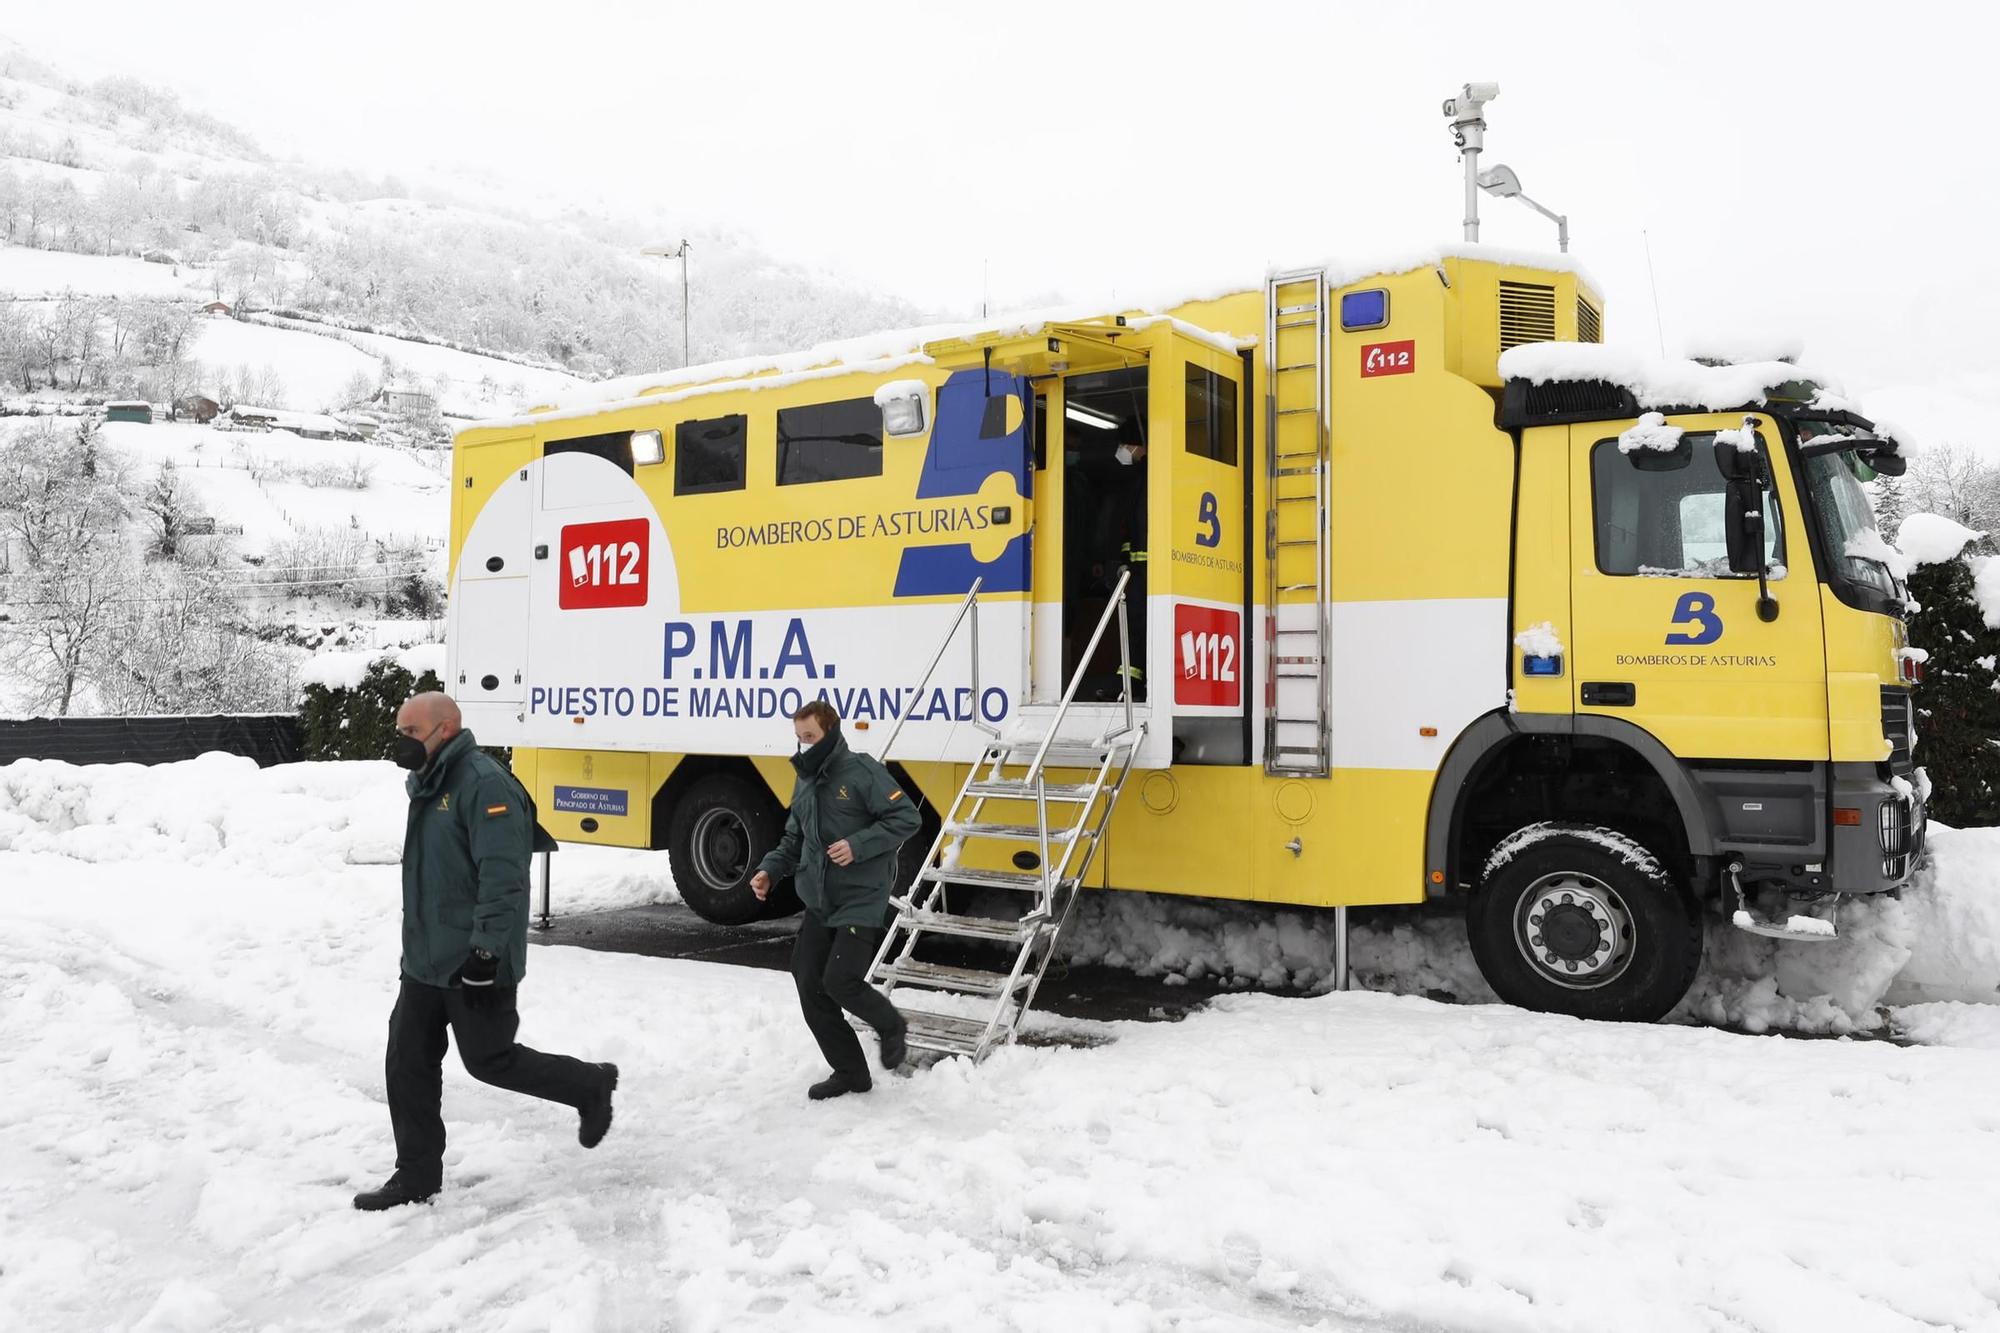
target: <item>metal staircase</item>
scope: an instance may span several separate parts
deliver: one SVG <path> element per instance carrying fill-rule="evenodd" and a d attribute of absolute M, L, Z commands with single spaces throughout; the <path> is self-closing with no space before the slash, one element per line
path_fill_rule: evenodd
<path fill-rule="evenodd" d="M 867 976 L 907 1018 L 909 1046 L 979 1059 L 1016 1036 L 1051 960 L 1135 759 L 1147 724 L 1134 718 L 1126 605 L 1127 569 L 1119 581 L 1056 711 L 1039 735 L 996 736 L 961 787 L 913 885 L 893 901 L 897 911 Z M 1063 739 L 1060 732 L 1085 670 L 1115 614 L 1118 629 L 1123 720 L 1089 739 Z M 918 945 L 939 940 L 977 941 L 1013 955 L 1005 972 L 917 958 Z M 999 891 L 1018 901 L 1019 915 L 971 915 L 961 909 L 974 889 Z M 979 845 L 1013 849 L 1014 871 L 963 865 L 966 849 Z M 906 990 L 965 999 L 936 1009 L 907 1003 Z M 1081 780 L 1050 781 L 1051 768 L 1082 771 Z"/>
<path fill-rule="evenodd" d="M 1330 464 L 1327 421 L 1329 403 L 1327 285 L 1324 268 L 1277 273 L 1267 278 L 1266 311 L 1267 472 L 1266 701 L 1264 761 L 1269 774 L 1320 777 L 1330 770 L 1330 609 L 1328 523 Z"/>

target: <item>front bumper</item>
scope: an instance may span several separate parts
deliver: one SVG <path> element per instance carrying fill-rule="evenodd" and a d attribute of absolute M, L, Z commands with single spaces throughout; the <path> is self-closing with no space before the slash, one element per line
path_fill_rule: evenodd
<path fill-rule="evenodd" d="M 1875 765 L 1835 764 L 1831 805 L 1834 810 L 1851 809 L 1861 812 L 1858 824 L 1833 824 L 1830 864 L 1836 892 L 1867 895 L 1900 888 L 1907 883 L 1921 859 L 1927 828 L 1927 812 L 1912 778 L 1884 779 Z"/>

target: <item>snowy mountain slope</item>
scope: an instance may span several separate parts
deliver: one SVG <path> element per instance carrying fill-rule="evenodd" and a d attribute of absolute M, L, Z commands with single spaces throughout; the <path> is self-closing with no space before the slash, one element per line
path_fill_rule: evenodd
<path fill-rule="evenodd" d="M 0 1280 L 0 1321 L 39 1329 L 460 1327 L 747 1329 L 1378 1330 L 1976 1330 L 2000 1328 L 1990 1238 L 2000 1230 L 2000 1076 L 1992 1050 L 1762 1039 L 1689 1028 L 1599 1024 L 1384 994 L 1229 998 L 1176 1024 L 1038 1024 L 1057 1045 L 1007 1049 L 979 1068 L 950 1060 L 832 1104 L 804 1099 L 818 1062 L 783 974 L 548 947 L 533 950 L 522 994 L 528 1043 L 622 1065 L 615 1125 L 597 1152 L 577 1148 L 574 1113 L 476 1085 L 446 1059 L 447 1185 L 435 1206 L 361 1216 L 348 1196 L 386 1176 L 393 1154 L 381 1084 L 383 1026 L 395 989 L 401 775 L 386 764 L 253 766 L 219 756 L 161 770 L 0 767 L 0 1228 L 12 1239 Z M 2000 1045 L 1991 1007 L 1952 1006 L 1958 1040 Z"/>

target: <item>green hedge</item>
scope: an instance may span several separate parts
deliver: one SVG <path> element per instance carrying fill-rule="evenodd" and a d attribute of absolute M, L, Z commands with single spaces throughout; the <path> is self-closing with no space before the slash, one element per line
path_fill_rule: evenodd
<path fill-rule="evenodd" d="M 390 755 L 397 711 L 413 694 L 444 689 L 434 671 L 414 676 L 391 657 L 383 657 L 371 663 L 361 683 L 353 688 L 331 688 L 316 683 L 304 687 L 302 711 L 304 757 L 309 760 L 387 759 Z"/>

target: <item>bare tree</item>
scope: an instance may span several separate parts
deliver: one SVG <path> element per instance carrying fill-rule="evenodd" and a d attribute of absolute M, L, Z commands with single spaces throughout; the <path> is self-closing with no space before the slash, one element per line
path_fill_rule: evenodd
<path fill-rule="evenodd" d="M 147 553 L 163 560 L 177 561 L 182 557 L 192 518 L 201 517 L 200 506 L 184 485 L 175 462 L 169 459 L 162 463 L 153 481 L 140 496 L 139 505 L 147 517 L 152 532 Z"/>
<path fill-rule="evenodd" d="M 167 305 L 157 308 L 141 333 L 141 348 L 149 363 L 155 366 L 157 382 L 163 398 L 169 405 L 169 418 L 177 420 L 180 398 L 194 386 L 199 370 L 192 353 L 201 333 L 200 317 L 194 307 Z"/>
<path fill-rule="evenodd" d="M 155 565 L 138 578 L 137 595 L 121 604 L 93 659 L 90 678 L 106 708 L 120 713 L 175 713 L 256 710 L 286 706 L 287 671 L 277 654 L 239 623 L 239 609 L 214 571 L 193 571 L 174 565 Z"/>
<path fill-rule="evenodd" d="M 1915 451 L 1906 479 L 1907 497 L 1912 512 L 1934 512 L 1971 527 L 1989 527 L 1995 517 L 2000 490 L 2000 474 L 1975 451 L 1962 445 L 1948 443 Z"/>
<path fill-rule="evenodd" d="M 43 563 L 20 581 L 21 594 L 15 604 L 22 618 L 10 626 L 0 657 L 30 688 L 30 707 L 55 710 L 58 716 L 68 716 L 92 663 L 93 654 L 109 635 L 118 603 L 127 595 L 130 581 L 119 544 L 112 542 L 82 542 L 45 555 Z"/>
<path fill-rule="evenodd" d="M 83 446 L 64 438 L 53 422 L 43 421 L 0 450 L 0 530 L 21 549 L 28 570 L 57 566 L 74 550 L 99 544 L 98 537 L 113 528 L 125 512 L 122 462 L 97 445 L 93 428 L 81 435 Z"/>

